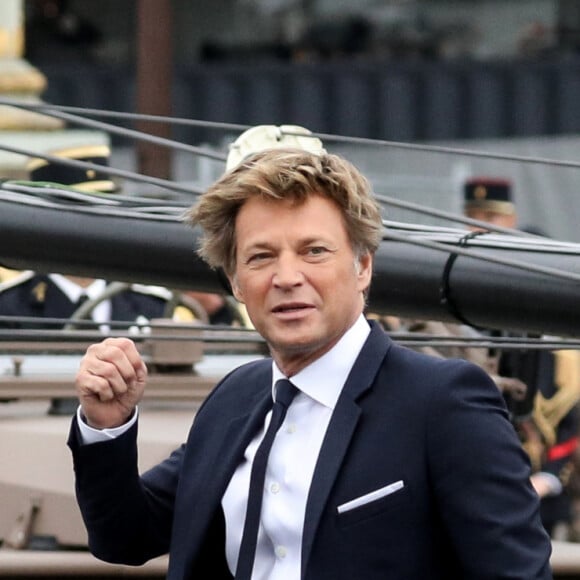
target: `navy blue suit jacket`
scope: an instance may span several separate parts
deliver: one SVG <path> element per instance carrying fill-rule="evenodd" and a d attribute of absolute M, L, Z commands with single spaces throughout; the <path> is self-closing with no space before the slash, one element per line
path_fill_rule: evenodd
<path fill-rule="evenodd" d="M 302 578 L 306 580 L 376 579 L 407 580 L 497 579 L 504 578 L 527 580 L 552 578 L 549 566 L 550 542 L 539 519 L 539 501 L 528 480 L 530 466 L 507 416 L 503 400 L 494 384 L 481 369 L 464 361 L 435 359 L 396 345 L 375 324 L 342 391 L 323 442 L 308 497 L 303 537 Z M 114 562 L 136 564 L 170 551 L 168 580 L 229 578 L 224 556 L 224 521 L 220 503 L 226 487 L 271 404 L 271 362 L 257 360 L 234 371 L 218 385 L 197 413 L 187 442 L 162 463 L 140 477 L 136 465 L 136 427 L 114 441 L 82 446 L 78 440 L 78 429 L 73 422 L 69 442 L 74 457 L 78 499 L 89 534 L 90 548 L 97 557 Z M 336 507 L 399 480 L 405 485 L 398 491 L 343 514 Z"/>

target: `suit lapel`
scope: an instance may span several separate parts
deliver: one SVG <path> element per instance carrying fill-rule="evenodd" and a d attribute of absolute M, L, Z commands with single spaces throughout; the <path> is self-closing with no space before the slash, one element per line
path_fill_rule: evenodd
<path fill-rule="evenodd" d="M 231 419 L 221 435 L 216 438 L 220 443 L 211 454 L 206 456 L 201 476 L 205 480 L 213 482 L 211 486 L 204 486 L 206 491 L 201 502 L 199 497 L 186 494 L 180 508 L 182 514 L 196 514 L 195 518 L 187 517 L 181 521 L 187 528 L 180 527 L 177 540 L 188 559 L 195 559 L 198 555 L 191 552 L 191 547 L 203 545 L 203 539 L 209 525 L 213 520 L 217 510 L 221 508 L 221 500 L 235 470 L 242 459 L 246 448 L 263 423 L 266 414 L 272 405 L 270 382 L 267 383 L 246 407 L 247 411 Z M 184 481 L 190 481 L 190 476 L 186 470 L 181 476 Z M 186 560 L 174 559 L 179 561 L 179 565 L 183 564 L 187 567 Z M 200 475 L 193 476 L 193 481 L 199 481 Z M 194 482 L 191 487 L 198 487 Z M 173 563 L 177 567 L 177 562 Z"/>
<path fill-rule="evenodd" d="M 370 388 L 391 343 L 380 327 L 371 322 L 371 332 L 348 377 L 333 413 L 320 453 L 315 469 L 308 497 L 305 518 L 302 551 L 302 577 L 305 574 L 316 532 L 331 490 L 350 444 L 355 429 L 358 423 L 361 412 L 357 399 Z"/>
<path fill-rule="evenodd" d="M 271 391 L 268 389 L 267 393 L 260 398 L 249 412 L 235 418 L 231 421 L 224 438 L 223 443 L 216 456 L 219 460 L 215 463 L 218 465 L 218 470 L 214 476 L 216 481 L 224 482 L 220 499 L 243 456 L 248 445 L 263 424 L 265 415 L 272 406 Z"/>

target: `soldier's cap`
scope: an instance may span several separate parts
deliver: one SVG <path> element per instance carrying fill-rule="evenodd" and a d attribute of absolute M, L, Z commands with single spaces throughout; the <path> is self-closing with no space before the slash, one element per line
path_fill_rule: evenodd
<path fill-rule="evenodd" d="M 474 177 L 466 181 L 464 185 L 464 210 L 473 209 L 482 209 L 507 215 L 515 213 L 515 206 L 512 196 L 512 183 L 507 179 L 484 177 Z"/>
<path fill-rule="evenodd" d="M 312 135 L 311 131 L 303 127 L 295 125 L 257 125 L 243 132 L 230 146 L 229 152 L 226 163 L 226 171 L 231 170 L 249 156 L 260 151 L 275 148 L 297 148 L 317 154 L 322 154 L 326 152 L 321 141 Z"/>
<path fill-rule="evenodd" d="M 75 167 L 39 158 L 31 160 L 27 166 L 30 181 L 45 182 L 66 185 L 81 191 L 92 192 L 113 193 L 118 189 L 115 183 L 107 173 L 88 168 Z M 56 150 L 48 152 L 51 156 L 102 165 L 104 169 L 109 166 L 110 150 L 108 145 L 100 144 L 96 145 L 85 145 Z"/>

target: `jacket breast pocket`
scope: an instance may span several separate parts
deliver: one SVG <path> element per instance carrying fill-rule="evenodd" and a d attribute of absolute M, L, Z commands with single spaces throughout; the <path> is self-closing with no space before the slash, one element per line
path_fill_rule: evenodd
<path fill-rule="evenodd" d="M 341 526 L 349 526 L 377 516 L 403 506 L 409 501 L 409 492 L 403 481 L 403 479 L 390 484 L 338 505 L 336 509 L 337 510 L 338 524 Z"/>

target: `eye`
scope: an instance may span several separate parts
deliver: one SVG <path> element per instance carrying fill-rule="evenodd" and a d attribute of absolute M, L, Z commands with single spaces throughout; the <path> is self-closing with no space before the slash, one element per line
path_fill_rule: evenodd
<path fill-rule="evenodd" d="M 246 259 L 245 264 L 259 264 L 264 262 L 271 258 L 272 254 L 268 252 L 259 252 L 252 254 Z"/>
<path fill-rule="evenodd" d="M 327 247 L 323 246 L 311 246 L 305 249 L 305 254 L 306 258 L 309 258 L 314 260 L 321 259 L 325 258 L 331 251 Z"/>

